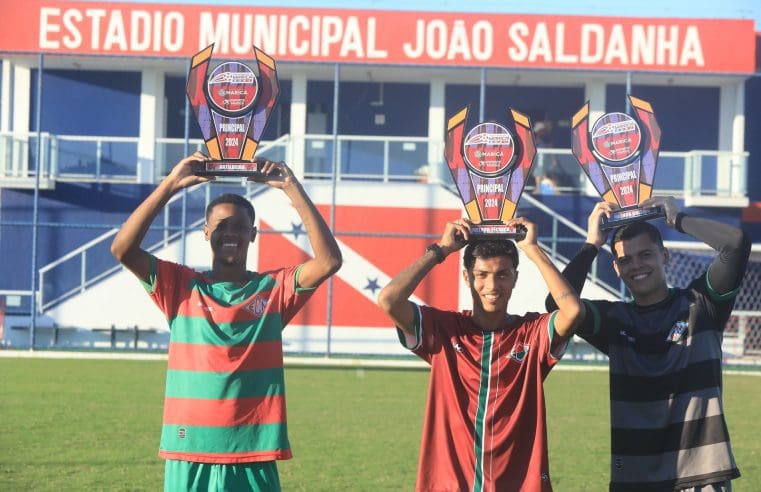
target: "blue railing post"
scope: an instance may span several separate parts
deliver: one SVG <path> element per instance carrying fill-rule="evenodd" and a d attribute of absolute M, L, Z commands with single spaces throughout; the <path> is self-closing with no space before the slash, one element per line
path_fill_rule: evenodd
<path fill-rule="evenodd" d="M 31 273 L 31 288 L 30 339 L 30 350 L 34 350 L 36 332 L 37 298 L 37 250 L 39 215 L 39 206 L 40 176 L 42 167 L 41 158 L 41 131 L 42 79 L 44 64 L 44 55 L 40 53 L 39 58 L 37 80 L 36 109 L 37 153 L 37 158 L 35 174 L 35 184 L 33 202 L 32 256 Z"/>
<path fill-rule="evenodd" d="M 333 136 L 333 161 L 331 177 L 331 196 L 330 219 L 329 226 L 332 234 L 335 235 L 337 182 L 340 163 L 339 158 L 340 147 L 338 144 L 338 124 L 340 69 L 340 65 L 336 62 L 334 71 L 333 116 L 332 128 Z M 330 357 L 331 351 L 332 325 L 333 285 L 333 276 L 328 277 L 327 294 L 326 317 L 327 332 L 326 349 L 326 357 Z"/>

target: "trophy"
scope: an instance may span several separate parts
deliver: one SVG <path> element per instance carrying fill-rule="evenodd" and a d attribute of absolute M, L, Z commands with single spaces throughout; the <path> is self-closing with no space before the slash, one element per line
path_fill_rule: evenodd
<path fill-rule="evenodd" d="M 254 162 L 254 155 L 279 94 L 279 87 L 274 60 L 255 46 L 253 47 L 257 64 L 258 74 L 246 64 L 236 61 L 227 61 L 217 65 L 209 74 L 213 43 L 192 57 L 186 91 L 211 159 L 202 163 L 193 170 L 196 175 L 207 176 L 253 176 L 258 174 L 258 163 Z"/>
<path fill-rule="evenodd" d="M 662 206 L 642 208 L 638 205 L 651 196 L 658 155 L 661 132 L 650 103 L 629 95 L 635 118 L 624 113 L 615 112 L 603 114 L 589 130 L 589 105 L 588 101 L 574 116 L 572 122 L 572 152 L 603 200 L 619 207 L 609 218 L 602 217 L 601 230 L 610 230 L 629 223 L 665 217 L 665 211 Z"/>
<path fill-rule="evenodd" d="M 514 123 L 514 131 L 510 131 L 506 126 L 495 122 L 480 123 L 465 133 L 465 126 L 468 110 L 467 106 L 448 120 L 445 157 L 469 219 L 475 224 L 470 229 L 471 240 L 494 239 L 524 239 L 526 231 L 524 226 L 509 226 L 505 223 L 513 217 L 533 164 L 536 153 L 536 148 L 529 118 L 516 110 L 510 109 Z"/>

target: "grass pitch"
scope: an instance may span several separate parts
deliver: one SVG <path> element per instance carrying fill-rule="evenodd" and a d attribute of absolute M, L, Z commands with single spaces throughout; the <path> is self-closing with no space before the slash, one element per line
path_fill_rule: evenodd
<path fill-rule="evenodd" d="M 156 456 L 161 423 L 165 362 L 139 361 L 24 359 L 1 358 L 0 369 L 0 490 L 161 490 L 163 485 L 163 462 Z M 282 486 L 287 491 L 350 491 L 412 490 L 414 486 L 428 377 L 427 371 L 395 370 L 287 368 L 286 375 L 290 437 L 295 459 L 279 463 Z M 607 372 L 555 370 L 546 383 L 550 462 L 554 488 L 558 491 L 607 491 L 609 455 Z M 725 405 L 735 456 L 744 477 L 732 482 L 735 491 L 761 491 L 761 421 L 756 418 L 761 404 L 761 377 L 726 375 L 725 380 Z"/>

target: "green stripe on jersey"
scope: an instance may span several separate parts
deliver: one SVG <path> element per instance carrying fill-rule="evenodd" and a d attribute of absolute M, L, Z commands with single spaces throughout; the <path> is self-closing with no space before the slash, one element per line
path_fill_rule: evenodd
<path fill-rule="evenodd" d="M 249 282 L 241 286 L 234 282 L 214 282 L 208 284 L 196 278 L 191 279 L 190 288 L 200 290 L 205 295 L 213 298 L 218 302 L 226 304 L 230 306 L 239 304 L 254 294 L 265 290 L 270 291 L 277 285 L 275 279 L 269 275 L 261 275 L 251 272 L 247 272 L 250 278 Z M 206 272 L 208 276 L 212 272 Z"/>
<path fill-rule="evenodd" d="M 266 451 L 281 449 L 286 449 L 290 447 L 287 437 L 287 423 L 277 423 L 275 424 L 265 424 L 238 426 L 207 426 L 163 425 L 160 448 L 165 451 L 180 452 L 197 452 L 201 449 L 206 453 L 232 453 Z"/>
<path fill-rule="evenodd" d="M 481 491 L 483 488 L 483 459 L 486 419 L 490 384 L 491 354 L 493 343 L 493 333 L 489 332 L 484 332 L 481 358 L 480 381 L 480 385 L 474 425 L 474 442 L 475 464 L 473 491 Z"/>
<path fill-rule="evenodd" d="M 194 398 L 218 400 L 225 399 L 280 395 L 284 395 L 284 372 L 282 368 L 270 368 L 232 373 L 224 372 L 201 372 L 182 370 L 167 370 L 166 381 L 166 397 L 181 398 Z"/>
<path fill-rule="evenodd" d="M 171 342 L 198 344 L 207 344 L 225 346 L 248 345 L 255 341 L 260 342 L 280 340 L 283 327 L 282 317 L 280 313 L 266 314 L 257 322 L 256 327 L 252 329 L 252 321 L 247 321 L 210 325 L 209 320 L 202 318 L 179 316 L 170 321 Z"/>

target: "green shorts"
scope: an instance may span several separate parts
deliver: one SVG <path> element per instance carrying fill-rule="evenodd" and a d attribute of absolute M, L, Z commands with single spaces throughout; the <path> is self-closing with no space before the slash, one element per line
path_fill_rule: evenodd
<path fill-rule="evenodd" d="M 213 464 L 190 462 L 175 460 L 166 460 L 164 488 L 165 492 L 196 491 L 212 492 L 233 491 L 276 492 L 281 491 L 276 461 L 257 462 L 236 464 Z"/>

